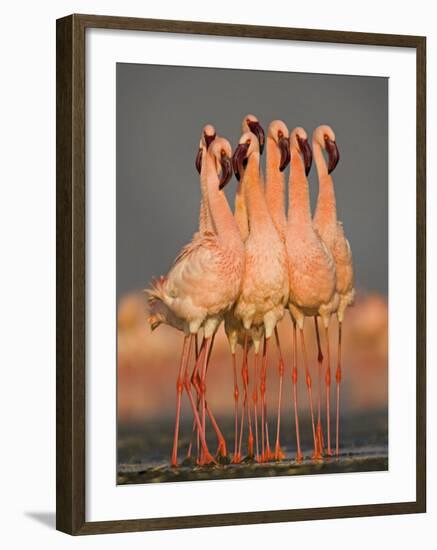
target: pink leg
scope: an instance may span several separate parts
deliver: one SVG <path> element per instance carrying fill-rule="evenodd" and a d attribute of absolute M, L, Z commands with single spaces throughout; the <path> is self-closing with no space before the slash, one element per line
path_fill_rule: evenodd
<path fill-rule="evenodd" d="M 192 347 L 193 339 L 193 335 L 190 335 L 188 343 L 188 349 L 185 353 L 186 357 L 184 361 L 185 365 L 180 372 L 181 376 L 177 378 L 179 383 L 182 380 L 189 398 L 198 430 L 201 428 L 200 420 L 195 402 L 191 390 L 190 379 L 187 365 L 188 365 Z M 208 450 L 205 438 L 200 434 L 201 445 L 205 459 L 209 462 L 215 462 Z M 177 412 L 177 431 L 175 428 L 175 441 L 177 441 L 178 435 L 179 425 L 180 401 L 178 405 L 179 412 Z M 178 382 L 177 390 L 179 394 L 180 386 Z M 176 458 L 177 456 L 177 449 L 176 451 Z"/>
<path fill-rule="evenodd" d="M 261 461 L 270 461 L 273 457 L 270 447 L 268 431 L 267 406 L 266 399 L 266 385 L 267 363 L 267 359 L 269 339 L 265 337 L 264 338 L 263 361 L 261 371 L 261 380 L 260 389 L 261 399 L 262 441 L 262 450 Z"/>
<path fill-rule="evenodd" d="M 327 456 L 332 456 L 331 444 L 330 429 L 331 420 L 330 417 L 330 398 L 331 376 L 330 357 L 330 353 L 329 332 L 328 327 L 325 328 L 327 351 L 327 366 L 325 379 L 326 387 L 326 398 L 327 430 Z"/>
<path fill-rule="evenodd" d="M 241 415 L 240 428 L 239 445 L 239 449 L 237 457 L 238 457 L 238 462 L 241 462 L 242 456 L 242 444 L 244 428 L 245 414 L 246 408 L 244 402 L 244 398 L 241 407 Z"/>
<path fill-rule="evenodd" d="M 258 400 L 258 364 L 259 354 L 255 352 L 254 355 L 254 371 L 253 392 L 252 396 L 253 402 L 254 414 L 255 436 L 255 445 L 256 453 L 255 457 L 258 462 L 260 460 L 259 449 L 258 424 L 258 404 L 257 406 Z"/>
<path fill-rule="evenodd" d="M 339 444 L 340 422 L 340 387 L 342 375 L 341 364 L 341 354 L 342 332 L 342 324 L 343 323 L 339 322 L 338 333 L 338 352 L 337 359 L 336 382 L 336 455 L 339 456 Z"/>
<path fill-rule="evenodd" d="M 171 464 L 174 467 L 178 467 L 177 460 L 178 442 L 179 436 L 180 416 L 181 402 L 184 380 L 186 365 L 188 356 L 189 344 L 190 336 L 185 336 L 184 338 L 179 369 L 176 387 L 177 393 L 177 397 L 176 414 L 174 436 Z"/>
<path fill-rule="evenodd" d="M 206 411 L 209 418 L 212 426 L 216 434 L 218 441 L 218 446 L 216 454 L 224 458 L 227 457 L 227 447 L 225 439 L 211 410 L 207 401 L 206 403 Z"/>
<path fill-rule="evenodd" d="M 206 439 L 206 375 L 207 367 L 209 352 L 210 352 L 211 338 L 204 338 L 205 348 L 203 363 L 200 377 L 201 415 L 201 426 L 203 438 Z M 204 463 L 204 461 L 201 454 L 201 462 Z"/>
<path fill-rule="evenodd" d="M 284 367 L 284 363 L 279 338 L 277 327 L 275 327 L 275 334 L 276 344 L 278 349 L 279 355 L 279 388 L 277 418 L 277 427 L 276 438 L 275 451 L 274 456 L 275 460 L 280 460 L 286 457 L 282 450 L 280 444 L 280 431 L 281 413 L 282 391 L 283 383 Z"/>
<path fill-rule="evenodd" d="M 234 381 L 234 454 L 232 462 L 236 463 L 240 462 L 241 458 L 238 452 L 238 410 L 239 392 L 237 375 L 236 356 L 235 351 L 232 355 L 232 362 Z"/>
<path fill-rule="evenodd" d="M 318 387 L 317 410 L 317 418 L 316 435 L 318 448 L 317 450 L 319 454 L 323 455 L 324 451 L 323 428 L 322 430 L 321 413 L 322 377 L 323 359 L 324 359 L 321 347 L 319 330 L 317 316 L 314 316 L 315 329 L 316 333 L 316 337 L 318 349 L 318 355 L 317 359 L 318 363 Z"/>
<path fill-rule="evenodd" d="M 314 415 L 313 403 L 312 392 L 312 382 L 310 373 L 308 367 L 308 363 L 306 350 L 303 329 L 300 329 L 301 341 L 302 352 L 303 356 L 306 380 L 306 385 L 307 385 L 311 416 L 313 437 L 314 449 L 313 458 L 321 458 L 317 451 L 317 444 L 315 428 Z"/>
<path fill-rule="evenodd" d="M 192 430 L 188 449 L 187 454 L 187 458 L 191 457 L 193 441 L 194 436 L 196 433 L 197 441 L 197 449 L 199 452 L 199 437 L 196 431 L 196 424 L 195 419 L 193 419 Z M 198 345 L 198 335 L 196 332 L 195 337 L 195 364 L 197 363 L 199 354 Z M 197 398 L 197 408 L 199 408 L 199 404 L 200 404 L 199 398 Z M 192 385 L 194 382 L 193 376 L 191 380 L 191 381 Z M 193 369 L 193 373 L 194 375 L 194 371 Z"/>
<path fill-rule="evenodd" d="M 195 365 L 191 377 L 191 383 L 195 389 L 197 394 L 197 410 L 199 411 L 201 401 L 200 380 L 199 369 L 203 359 L 203 354 L 205 353 L 205 349 L 204 340 L 203 340 L 199 351 L 198 346 L 198 336 L 196 333 L 195 338 Z M 195 430 L 196 434 L 197 461 L 201 460 L 200 459 L 200 439 L 198 430 L 196 430 L 196 422 L 195 418 L 193 419 L 192 436 Z M 190 457 L 192 449 L 192 441 L 190 440 L 187 456 Z"/>
<path fill-rule="evenodd" d="M 201 405 L 202 391 L 201 377 L 199 376 L 198 371 L 202 363 L 204 368 L 205 357 L 207 362 L 206 367 L 206 371 L 208 370 L 211 354 L 213 344 L 215 335 L 214 335 L 209 344 L 209 353 L 208 350 L 208 343 L 204 339 L 202 342 L 191 378 L 191 382 L 197 393 L 197 409 L 199 409 L 199 405 Z M 227 447 L 225 439 L 211 410 L 205 398 L 205 404 L 206 412 L 210 420 L 217 437 L 218 443 L 218 447 L 217 454 L 223 457 L 227 457 Z M 191 453 L 191 441 L 188 452 L 189 457 Z M 199 433 L 196 435 L 199 442 Z M 196 425 L 194 421 L 193 430 Z M 198 444 L 198 450 L 199 448 L 199 443 Z"/>
<path fill-rule="evenodd" d="M 301 462 L 303 458 L 302 451 L 301 453 L 299 423 L 298 410 L 297 387 L 298 374 L 297 363 L 297 346 L 296 329 L 296 325 L 293 320 L 293 339 L 292 343 L 293 351 L 292 381 L 293 387 L 294 412 L 295 418 L 296 440 L 297 444 L 296 461 Z"/>
<path fill-rule="evenodd" d="M 245 334 L 243 353 L 242 375 L 244 390 L 244 397 L 243 402 L 248 423 L 248 456 L 252 457 L 254 454 L 253 442 L 254 443 L 251 418 L 249 402 L 248 396 L 249 384 L 248 354 L 248 336 Z M 240 455 L 242 454 L 242 450 L 240 446 Z"/>

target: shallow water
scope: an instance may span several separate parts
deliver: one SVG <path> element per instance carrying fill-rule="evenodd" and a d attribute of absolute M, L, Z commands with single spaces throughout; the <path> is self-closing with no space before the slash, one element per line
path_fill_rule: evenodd
<path fill-rule="evenodd" d="M 173 436 L 173 424 L 171 419 L 132 425 L 119 426 L 117 455 L 118 461 L 117 483 L 122 484 L 206 480 L 290 475 L 300 475 L 376 471 L 388 470 L 388 436 L 386 411 L 349 416 L 342 419 L 340 456 L 315 461 L 311 459 L 311 431 L 308 417 L 301 420 L 301 442 L 304 459 L 300 464 L 295 461 L 294 431 L 291 423 L 284 422 L 281 432 L 282 449 L 286 456 L 284 460 L 260 464 L 247 458 L 240 464 L 221 464 L 199 467 L 191 460 L 186 460 L 186 455 L 191 433 L 191 424 L 187 422 L 181 425 L 181 435 L 179 451 L 180 468 L 169 467 Z M 233 447 L 233 427 L 232 418 L 219 422 L 227 441 L 229 454 Z M 216 443 L 213 433 L 208 433 L 208 445 L 214 450 Z M 335 430 L 332 429 L 332 445 L 335 444 Z M 272 449 L 274 446 L 274 438 L 272 432 L 270 438 Z"/>

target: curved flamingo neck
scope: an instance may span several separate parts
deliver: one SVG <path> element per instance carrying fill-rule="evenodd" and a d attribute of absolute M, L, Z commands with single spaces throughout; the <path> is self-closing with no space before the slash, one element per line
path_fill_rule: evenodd
<path fill-rule="evenodd" d="M 313 140 L 313 152 L 317 170 L 319 182 L 319 189 L 315 214 L 314 219 L 315 224 L 319 226 L 324 226 L 337 223 L 336 200 L 333 179 L 328 173 L 327 165 L 320 144 Z"/>
<path fill-rule="evenodd" d="M 249 156 L 247 166 L 244 173 L 243 180 L 243 185 L 245 192 L 246 201 L 250 228 L 250 232 L 265 232 L 272 222 L 266 203 L 264 193 L 261 184 L 261 178 L 259 165 L 260 161 L 260 157 L 259 152 L 254 152 Z"/>
<path fill-rule="evenodd" d="M 245 195 L 243 182 L 243 178 L 239 181 L 235 197 L 235 210 L 234 214 L 237 225 L 239 229 L 242 240 L 246 241 L 249 234 L 248 216 Z"/>
<path fill-rule="evenodd" d="M 288 226 L 297 225 L 301 227 L 308 226 L 312 226 L 311 210 L 309 188 L 308 181 L 305 173 L 305 169 L 302 157 L 295 147 L 291 151 L 289 186 Z"/>
<path fill-rule="evenodd" d="M 240 249 L 243 253 L 243 246 L 239 231 L 233 214 L 230 208 L 226 197 L 223 190 L 219 190 L 219 179 L 214 160 L 211 155 L 207 155 L 207 195 L 212 224 L 216 229 L 216 233 L 222 244 L 226 248 Z"/>
<path fill-rule="evenodd" d="M 266 168 L 266 177 L 265 198 L 269 212 L 278 231 L 284 232 L 286 225 L 284 191 L 285 183 L 284 174 L 279 169 L 281 158 L 281 154 L 279 148 L 276 143 L 271 137 L 267 137 L 267 144 L 266 149 L 267 153 Z"/>
<path fill-rule="evenodd" d="M 199 216 L 199 229 L 200 233 L 207 231 L 211 232 L 215 232 L 214 225 L 212 221 L 208 203 L 208 195 L 207 172 L 206 167 L 207 163 L 206 161 L 207 153 L 206 148 L 203 148 L 202 157 L 200 177 L 201 198 Z"/>

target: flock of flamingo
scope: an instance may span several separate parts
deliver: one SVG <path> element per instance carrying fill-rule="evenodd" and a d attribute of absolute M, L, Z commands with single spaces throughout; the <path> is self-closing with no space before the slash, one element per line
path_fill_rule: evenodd
<path fill-rule="evenodd" d="M 147 290 L 149 312 L 148 322 L 153 330 L 163 322 L 183 332 L 184 336 L 176 386 L 177 393 L 174 437 L 171 465 L 178 467 L 178 449 L 182 394 L 186 391 L 194 417 L 192 437 L 197 437 L 197 464 L 204 465 L 216 462 L 228 454 L 226 442 L 207 400 L 206 380 L 215 335 L 222 321 L 229 342 L 234 383 L 234 446 L 232 463 L 240 463 L 247 455 L 260 463 L 286 458 L 280 444 L 281 405 L 285 367 L 277 326 L 288 308 L 292 321 L 291 381 L 296 443 L 296 462 L 303 461 L 300 439 L 297 384 L 298 372 L 297 330 L 300 336 L 301 353 L 312 426 L 313 460 L 340 454 L 340 403 L 342 326 L 345 310 L 354 300 L 354 280 L 351 249 L 337 215 L 334 183 L 331 174 L 340 159 L 333 129 L 324 124 L 314 130 L 311 148 L 306 131 L 298 126 L 290 133 L 285 123 L 278 119 L 269 124 L 267 138 L 256 116 L 248 115 L 243 120 L 241 137 L 234 153 L 228 140 L 217 135 L 214 127 L 208 124 L 203 128 L 195 164 L 200 176 L 201 199 L 198 231 L 178 255 L 168 273 L 153 282 Z M 272 338 L 278 350 L 279 389 L 276 420 L 276 441 L 273 449 L 270 445 L 266 390 L 269 352 Z M 335 452 L 331 445 L 331 362 L 329 344 L 329 323 L 334 313 L 338 321 L 338 343 L 336 372 L 336 421 Z M 316 405 L 313 398 L 313 389 L 303 329 L 305 317 L 313 317 L 318 347 L 318 392 Z M 308 179 L 314 154 L 319 186 L 316 210 L 312 217 Z M 238 182 L 233 213 L 223 191 L 233 172 Z M 210 453 L 206 438 L 207 417 L 219 441 L 216 456 Z M 238 345 L 242 348 L 242 390 L 241 411 L 236 355 Z M 290 163 L 288 213 L 285 208 L 285 170 Z M 249 387 L 249 351 L 253 350 L 252 383 Z M 266 144 L 265 182 L 260 160 Z M 325 349 L 323 354 L 318 317 L 324 329 Z M 243 452 L 243 434 L 247 425 L 246 453 Z M 326 429 L 322 429 L 322 400 L 326 424 Z M 203 339 L 198 347 L 199 332 Z"/>

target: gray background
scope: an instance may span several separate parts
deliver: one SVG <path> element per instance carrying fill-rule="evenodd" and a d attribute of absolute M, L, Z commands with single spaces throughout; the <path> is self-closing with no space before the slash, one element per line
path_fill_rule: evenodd
<path fill-rule="evenodd" d="M 219 134 L 228 138 L 234 148 L 240 136 L 242 118 L 251 111 L 257 115 L 266 132 L 270 120 L 282 118 L 291 131 L 294 126 L 303 126 L 310 135 L 315 127 L 325 122 L 334 128 L 341 158 L 334 175 L 339 219 L 343 221 L 353 251 L 357 288 L 388 293 L 388 78 L 347 76 L 125 64 L 117 65 L 117 295 L 144 288 L 153 276 L 166 273 L 178 251 L 191 237 L 197 226 L 200 199 L 199 178 L 194 166 L 201 130 L 206 123 L 214 124 Z M 309 178 L 313 205 L 317 194 L 317 176 L 314 165 Z M 232 201 L 236 185 L 235 177 L 227 187 L 228 198 Z"/>

